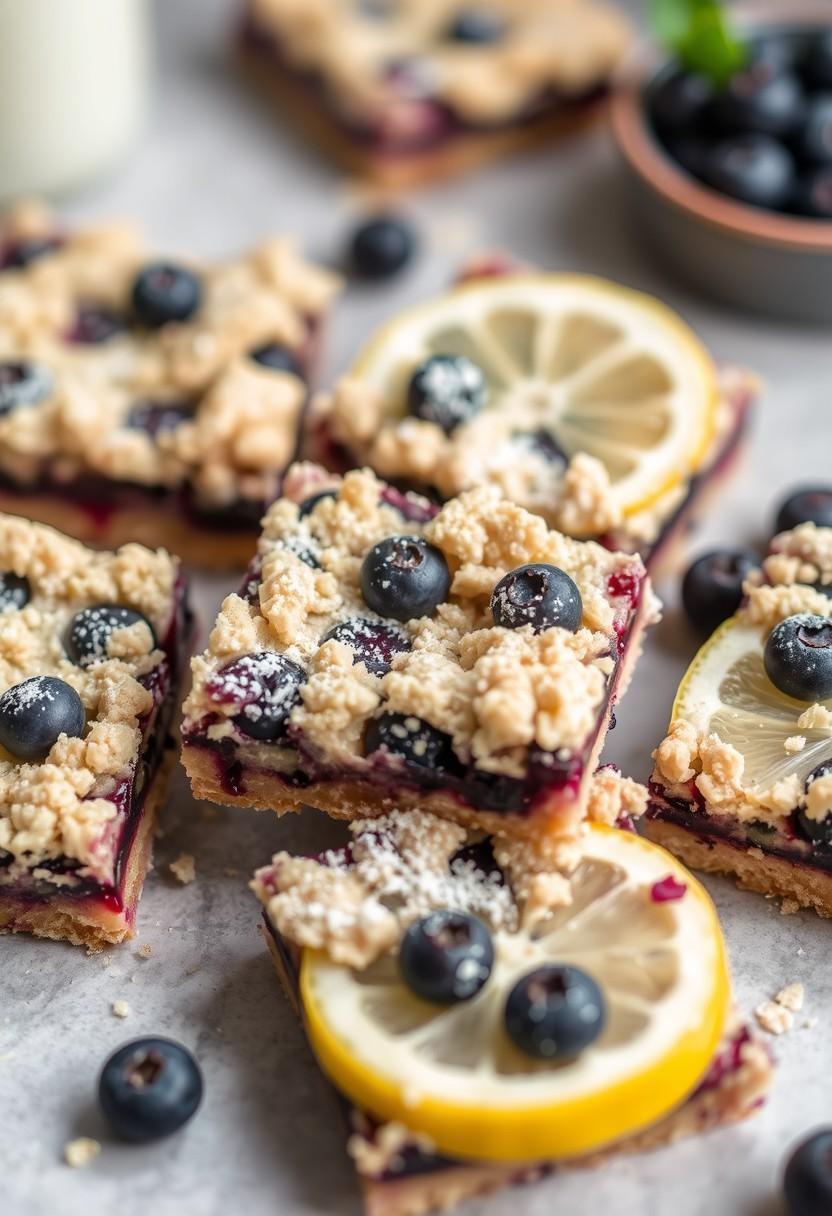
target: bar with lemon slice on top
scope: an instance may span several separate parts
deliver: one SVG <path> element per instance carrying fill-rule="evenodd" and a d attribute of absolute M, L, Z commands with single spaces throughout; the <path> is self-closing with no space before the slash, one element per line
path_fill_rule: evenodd
<path fill-rule="evenodd" d="M 667 735 L 656 750 L 648 824 L 649 834 L 695 868 L 734 875 L 741 886 L 815 909 L 820 915 L 832 916 L 832 601 L 832 530 L 807 523 L 776 536 L 761 571 L 746 583 L 747 596 L 737 614 L 724 623 L 697 653 L 678 690 Z"/>
<path fill-rule="evenodd" d="M 427 489 L 444 500 L 481 483 L 496 485 L 508 497 L 572 537 L 597 539 L 614 550 L 639 551 L 646 560 L 669 562 L 675 539 L 735 457 L 758 384 L 752 373 L 733 367 L 716 370 L 707 349 L 681 319 L 659 301 L 599 278 L 569 274 L 515 273 L 509 272 L 469 279 L 449 292 L 399 315 L 375 334 L 332 393 L 315 400 L 307 422 L 306 449 L 331 467 L 367 464 L 388 480 Z"/>
<path fill-rule="evenodd" d="M 572 1165 L 595 1163 L 613 1152 L 644 1149 L 745 1117 L 761 1104 L 769 1084 L 771 1060 L 732 1008 L 726 956 L 716 914 L 706 891 L 667 852 L 629 832 L 593 824 L 569 873 L 545 867 L 538 854 L 517 842 L 485 839 L 429 815 L 395 811 L 382 818 L 351 824 L 351 845 L 313 859 L 279 853 L 252 883 L 265 908 L 266 937 L 282 982 L 298 1010 L 318 1062 L 342 1099 L 350 1130 L 348 1148 L 362 1183 L 368 1216 L 416 1216 Z"/>

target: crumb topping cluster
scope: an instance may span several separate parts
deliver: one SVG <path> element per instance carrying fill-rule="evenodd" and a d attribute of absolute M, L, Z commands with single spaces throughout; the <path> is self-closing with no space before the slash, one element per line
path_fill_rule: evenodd
<path fill-rule="evenodd" d="M 458 758 L 492 772 L 523 776 L 531 745 L 550 751 L 581 748 L 591 733 L 617 660 L 617 635 L 633 606 L 609 591 L 609 577 L 626 569 L 639 581 L 644 573 L 639 560 L 550 532 L 542 519 L 501 498 L 495 487 L 479 487 L 446 504 L 434 517 L 424 500 L 408 497 L 404 508 L 423 517 L 409 520 L 385 498 L 386 486 L 369 471 L 353 471 L 338 482 L 313 466 L 296 466 L 286 479 L 290 496 L 278 500 L 266 515 L 259 551 L 261 578 L 255 603 L 233 594 L 225 600 L 204 655 L 193 661 L 194 685 L 184 709 L 190 723 L 209 718 L 208 736 L 234 735 L 238 704 L 218 704 L 207 685 L 217 671 L 240 655 L 275 650 L 299 665 L 307 675 L 289 722 L 302 733 L 305 745 L 329 760 L 359 757 L 366 723 L 381 711 L 413 715 L 451 736 Z M 452 575 L 450 594 L 433 615 L 397 624 L 410 648 L 392 656 L 389 672 L 374 675 L 349 646 L 336 639 L 323 640 L 335 624 L 352 619 L 380 621 L 363 600 L 360 584 L 361 562 L 374 543 L 394 535 L 420 535 L 442 552 Z M 555 627 L 535 635 L 529 626 L 514 630 L 494 626 L 489 604 L 492 589 L 507 571 L 529 562 L 548 562 L 565 570 L 577 584 L 583 600 L 583 625 L 574 633 Z M 323 497 L 303 516 L 297 504 L 323 485 L 337 489 L 337 496 Z"/>
<path fill-rule="evenodd" d="M 20 268 L 5 266 L 0 274 L 0 360 L 29 359 L 45 373 L 47 390 L 36 403 L 5 412 L 0 419 L 0 470 L 20 482 L 33 482 L 45 469 L 64 482 L 86 473 L 146 485 L 176 486 L 188 482 L 200 500 L 215 506 L 242 497 L 268 497 L 277 491 L 277 476 L 293 454 L 306 387 L 299 374 L 260 365 L 250 355 L 273 342 L 295 354 L 303 366 L 311 325 L 322 316 L 338 288 L 336 277 L 303 259 L 288 239 L 268 239 L 234 261 L 190 268 L 199 278 L 202 299 L 192 318 L 146 329 L 131 321 L 131 292 L 137 273 L 153 259 L 131 225 L 111 223 L 65 235 L 47 209 L 29 202 L 10 212 L 0 230 L 0 253 L 22 241 L 54 239 L 55 247 Z M 73 336 L 86 309 L 115 322 L 106 340 L 82 342 Z M 173 411 L 156 423 L 142 424 L 141 413 L 165 407 Z"/>
<path fill-rule="evenodd" d="M 319 73 L 327 93 L 347 119 L 358 125 L 383 126 L 386 132 L 408 134 L 418 102 L 435 99 L 464 121 L 485 126 L 518 118 L 550 90 L 566 98 L 578 96 L 605 82 L 620 62 L 629 44 L 630 31 L 622 15 L 612 6 L 597 0 L 539 0 L 534 5 L 521 0 L 496 0 L 487 10 L 503 23 L 501 36 L 486 44 L 455 41 L 448 32 L 463 6 L 456 0 L 400 0 L 394 5 L 373 6 L 350 0 L 249 0 L 249 11 L 258 28 L 273 34 L 288 62 L 297 69 Z M 404 81 L 390 74 L 390 64 L 400 61 L 413 65 Z"/>
<path fill-rule="evenodd" d="M 164 637 L 172 616 L 177 565 L 166 553 L 128 544 L 115 553 L 94 553 L 49 528 L 4 515 L 0 519 L 0 571 L 28 579 L 31 597 L 24 607 L 0 610 L 0 693 L 34 675 L 55 675 L 77 691 L 87 713 L 87 729 L 82 739 L 61 735 L 42 763 L 20 763 L 0 748 L 0 859 L 5 859 L 0 878 L 13 880 L 19 872 L 31 869 L 38 878 L 38 865 L 61 856 L 80 863 L 79 876 L 110 875 L 112 868 L 111 826 L 119 811 L 109 798 L 119 779 L 129 775 L 141 740 L 141 722 L 153 707 L 153 696 L 139 680 L 165 661 L 144 621 L 111 633 L 107 658 L 84 667 L 72 663 L 63 647 L 69 621 L 80 609 L 105 602 L 130 606 L 144 615 L 159 639 Z M 50 881 L 59 881 L 61 876 L 49 873 Z"/>

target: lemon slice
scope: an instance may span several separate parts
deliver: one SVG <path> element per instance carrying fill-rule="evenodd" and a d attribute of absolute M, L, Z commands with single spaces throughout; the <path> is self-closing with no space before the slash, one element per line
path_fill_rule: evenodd
<path fill-rule="evenodd" d="M 601 279 L 574 275 L 532 274 L 473 281 L 398 316 L 378 333 L 359 356 L 350 373 L 379 389 L 392 412 L 405 415 L 406 386 L 416 365 L 435 353 L 463 354 L 474 361 L 485 373 L 489 386 L 488 407 L 538 419 L 539 426 L 550 433 L 568 458 L 581 451 L 598 459 L 608 470 L 614 500 L 624 515 L 643 509 L 692 473 L 703 461 L 713 436 L 717 395 L 715 373 L 707 351 L 677 315 L 654 299 Z"/>
<path fill-rule="evenodd" d="M 673 718 L 684 718 L 703 731 L 716 733 L 725 742 L 736 748 L 744 758 L 743 784 L 752 791 L 769 789 L 778 782 L 795 773 L 803 781 L 823 760 L 832 758 L 832 735 L 828 729 L 798 725 L 798 721 L 809 705 L 784 694 L 773 685 L 765 671 L 763 656 L 767 632 L 736 617 L 724 623 L 700 649 L 683 678 L 674 703 Z M 806 743 L 800 752 L 790 753 L 784 749 L 785 739 L 799 735 L 805 737 Z M 832 711 L 832 700 L 822 703 Z"/>
<path fill-rule="evenodd" d="M 301 964 L 301 995 L 311 1044 L 322 1066 L 340 1092 L 378 1119 L 402 1121 L 412 1132 L 426 1135 L 440 1152 L 464 1159 L 512 1162 L 540 1161 L 582 1155 L 655 1122 L 682 1101 L 704 1075 L 717 1047 L 728 1014 L 729 984 L 724 947 L 715 911 L 704 889 L 664 850 L 634 835 L 595 825 L 590 833 L 585 854 L 572 879 L 573 903 L 528 931 L 494 933 L 495 965 L 488 982 L 473 999 L 447 1008 L 426 1004 L 410 993 L 399 978 L 396 957 L 388 954 L 360 973 L 334 963 L 323 953 L 306 951 Z M 607 1022 L 599 1038 L 574 1061 L 558 1063 L 531 1060 L 514 1048 L 503 1028 L 503 1010 L 510 988 L 528 971 L 552 961 L 580 966 L 601 985 L 607 1005 Z M 655 903 L 650 888 L 670 875 L 687 886 L 682 899 Z"/>

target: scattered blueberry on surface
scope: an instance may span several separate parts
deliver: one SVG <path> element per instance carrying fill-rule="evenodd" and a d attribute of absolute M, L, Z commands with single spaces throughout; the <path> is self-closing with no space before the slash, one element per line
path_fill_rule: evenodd
<path fill-rule="evenodd" d="M 399 970 L 404 983 L 418 997 L 433 1004 L 450 1005 L 471 999 L 484 987 L 491 973 L 494 963 L 494 945 L 487 925 L 476 917 L 457 911 L 439 910 L 422 917 L 410 926 L 402 939 L 399 952 Z"/>
<path fill-rule="evenodd" d="M 820 821 L 807 815 L 806 811 L 801 809 L 796 814 L 797 827 L 801 835 L 815 847 L 827 849 L 832 848 L 832 816 L 828 815 Z M 804 785 L 804 791 L 808 794 L 810 788 L 814 782 L 823 777 L 828 777 L 832 775 L 832 760 L 820 764 L 807 775 Z"/>
<path fill-rule="evenodd" d="M 448 37 L 453 41 L 478 45 L 484 45 L 498 41 L 503 35 L 505 27 L 502 18 L 493 10 L 470 8 L 458 12 L 448 29 Z"/>
<path fill-rule="evenodd" d="M 707 553 L 699 557 L 689 566 L 682 583 L 681 593 L 684 610 L 693 627 L 703 634 L 710 634 L 724 621 L 736 612 L 742 600 L 744 579 L 757 564 L 755 556 L 749 552 L 738 550 L 722 550 Z"/>
<path fill-rule="evenodd" d="M 450 736 L 415 716 L 400 713 L 386 712 L 368 722 L 364 740 L 365 754 L 370 755 L 382 749 L 412 765 L 437 773 L 445 772 L 457 766 Z"/>
<path fill-rule="evenodd" d="M 109 637 L 117 630 L 130 627 L 144 621 L 153 636 L 152 626 L 141 613 L 125 606 L 113 604 L 101 604 L 82 609 L 74 615 L 69 624 L 65 642 L 67 652 L 72 661 L 80 667 L 85 667 L 107 658 Z"/>
<path fill-rule="evenodd" d="M 132 406 L 124 423 L 128 429 L 144 431 L 152 437 L 175 430 L 185 422 L 192 419 L 194 415 L 193 409 L 184 403 L 146 400 L 138 402 Z"/>
<path fill-rule="evenodd" d="M 250 358 L 259 365 L 269 369 L 290 373 L 303 378 L 303 370 L 296 353 L 278 342 L 270 342 L 250 351 Z"/>
<path fill-rule="evenodd" d="M 261 740 L 275 741 L 284 735 L 290 713 L 300 699 L 300 688 L 306 680 L 306 674 L 300 666 L 285 656 L 273 651 L 261 651 L 239 657 L 219 669 L 206 682 L 206 690 L 210 699 L 218 703 L 239 706 L 240 711 L 233 720 L 240 731 L 247 736 Z"/>
<path fill-rule="evenodd" d="M 491 597 L 491 609 L 495 625 L 515 629 L 530 625 L 536 634 L 556 626 L 574 632 L 581 626 L 583 610 L 582 597 L 577 586 L 568 574 L 556 566 L 544 563 L 524 565 L 508 572 L 496 585 Z"/>
<path fill-rule="evenodd" d="M 187 321 L 199 308 L 202 296 L 200 280 L 191 271 L 171 263 L 159 262 L 147 266 L 136 276 L 132 291 L 132 304 L 135 317 L 140 324 L 151 329 L 159 328 L 169 323 Z"/>
<path fill-rule="evenodd" d="M 95 305 L 81 305 L 66 338 L 69 342 L 81 345 L 101 345 L 125 330 L 124 318 L 110 309 Z"/>
<path fill-rule="evenodd" d="M 299 508 L 299 517 L 303 518 L 311 514 L 317 504 L 322 501 L 330 498 L 337 499 L 339 493 L 334 489 L 327 489 L 315 493 L 304 499 Z"/>
<path fill-rule="evenodd" d="M 72 737 L 82 737 L 85 726 L 85 710 L 78 693 L 67 683 L 56 677 L 42 675 L 32 677 L 7 689 L 0 698 L 0 744 L 16 758 L 27 761 L 38 761 L 43 759 L 62 734 Z"/>
<path fill-rule="evenodd" d="M 370 673 L 381 676 L 390 670 L 392 660 L 395 655 L 411 649 L 410 639 L 398 629 L 384 622 L 377 622 L 359 618 L 353 618 L 337 623 L 327 632 L 322 641 L 335 640 L 349 647 L 354 653 L 354 663 L 362 662 Z"/>
<path fill-rule="evenodd" d="M 774 209 L 784 204 L 790 196 L 794 179 L 794 161 L 788 150 L 780 142 L 762 134 L 741 134 L 715 142 L 705 149 L 701 166 L 702 178 L 721 193 L 755 206 Z"/>
<path fill-rule="evenodd" d="M 769 635 L 764 650 L 764 666 L 771 682 L 782 692 L 800 701 L 822 701 L 832 697 L 832 621 L 825 617 L 813 614 L 804 613 L 791 616 L 780 622 Z"/>
<path fill-rule="evenodd" d="M 0 361 L 0 417 L 20 407 L 35 405 L 49 396 L 53 387 L 52 378 L 47 370 L 40 364 L 27 359 Z"/>
<path fill-rule="evenodd" d="M 31 597 L 31 591 L 29 580 L 24 576 L 19 576 L 11 572 L 0 572 L 0 612 L 11 609 L 19 609 L 25 607 Z"/>
<path fill-rule="evenodd" d="M 444 556 L 440 550 L 420 537 L 399 536 L 386 538 L 371 548 L 363 560 L 360 576 L 361 590 L 367 605 L 381 616 L 406 621 L 429 615 L 447 599 L 450 587 L 450 573 Z"/>
<path fill-rule="evenodd" d="M 178 1130 L 193 1116 L 200 1104 L 203 1092 L 202 1073 L 194 1056 L 181 1044 L 162 1038 L 145 1038 L 126 1043 L 111 1055 L 102 1069 L 98 1089 L 99 1101 L 104 1114 L 116 1133 L 125 1140 L 137 1143 L 145 1143 L 163 1138 Z"/>
<path fill-rule="evenodd" d="M 400 217 L 392 215 L 380 215 L 362 222 L 355 230 L 350 241 L 350 266 L 357 277 L 369 280 L 381 280 L 389 278 L 398 273 L 413 257 L 417 244 L 413 228 Z"/>
<path fill-rule="evenodd" d="M 505 1028 L 510 1039 L 519 1050 L 532 1058 L 562 1061 L 574 1058 L 595 1041 L 603 1029 L 606 1018 L 606 1008 L 603 994 L 594 979 L 579 968 L 566 965 L 545 965 L 527 974 L 517 982 L 507 998 L 504 1014 Z"/>
<path fill-rule="evenodd" d="M 776 513 L 775 532 L 788 531 L 808 521 L 820 527 L 832 527 L 832 486 L 804 486 L 795 491 L 782 501 Z"/>
<path fill-rule="evenodd" d="M 828 1216 L 832 1211 L 832 1128 L 818 1130 L 796 1147 L 789 1158 L 785 1170 L 783 1184 L 789 1216 Z"/>
<path fill-rule="evenodd" d="M 458 426 L 470 421 L 479 413 L 486 403 L 488 391 L 485 375 L 479 367 L 464 355 L 438 354 L 427 359 L 416 368 L 409 383 L 407 397 L 409 413 L 414 416 L 437 425 L 450 434 Z"/>

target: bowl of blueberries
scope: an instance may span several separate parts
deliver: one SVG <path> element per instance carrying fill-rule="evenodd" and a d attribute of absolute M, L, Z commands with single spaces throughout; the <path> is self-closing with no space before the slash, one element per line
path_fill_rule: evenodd
<path fill-rule="evenodd" d="M 827 323 L 832 319 L 832 3 L 804 7 L 779 4 L 780 17 L 741 10 L 734 29 L 718 0 L 681 0 L 670 8 L 687 10 L 687 19 L 657 33 L 671 50 L 671 58 L 620 89 L 612 104 L 613 129 L 634 190 L 636 210 L 645 232 L 663 258 L 698 289 L 731 305 L 787 319 Z"/>

